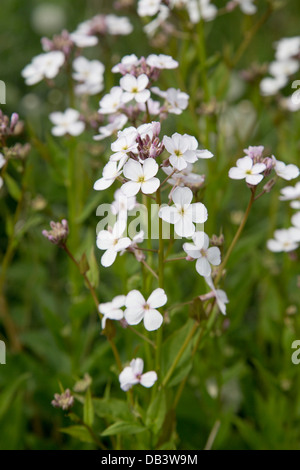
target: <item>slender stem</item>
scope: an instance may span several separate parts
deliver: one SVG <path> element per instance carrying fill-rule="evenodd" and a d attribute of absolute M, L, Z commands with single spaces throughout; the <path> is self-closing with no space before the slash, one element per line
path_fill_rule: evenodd
<path fill-rule="evenodd" d="M 164 248 L 163 233 L 162 220 L 163 219 L 159 218 L 159 240 L 158 263 L 158 279 L 160 288 L 164 288 Z M 156 358 L 155 363 L 156 367 L 156 371 L 160 371 L 161 363 L 161 358 L 162 336 L 162 328 L 160 328 L 157 333 L 156 350 Z M 161 193 L 159 187 L 156 193 L 156 201 L 159 207 L 161 206 Z"/>
<path fill-rule="evenodd" d="M 206 444 L 204 448 L 204 450 L 211 450 L 212 447 L 218 432 L 221 424 L 220 420 L 217 420 L 214 424 L 214 425 L 210 433 Z"/>
<path fill-rule="evenodd" d="M 164 263 L 172 262 L 173 261 L 186 260 L 186 256 L 182 256 L 184 257 L 179 257 L 167 259 L 164 260 Z"/>
<path fill-rule="evenodd" d="M 148 343 L 154 348 L 156 348 L 156 346 L 154 342 L 152 341 L 147 337 L 138 331 L 133 328 L 132 326 L 128 325 L 127 324 L 127 328 Z"/>
<path fill-rule="evenodd" d="M 218 273 L 215 280 L 215 285 L 217 285 L 222 275 L 222 273 L 236 244 L 243 230 L 246 223 L 252 206 L 255 199 L 255 195 L 256 187 L 252 187 L 254 188 L 251 188 L 251 197 L 244 215 L 239 227 L 230 245 L 222 262 L 220 266 L 219 265 Z"/>
<path fill-rule="evenodd" d="M 154 277 L 157 279 L 158 279 L 158 275 L 156 273 L 148 264 L 145 260 L 140 261 L 142 262 L 142 263 L 153 276 Z"/>
<path fill-rule="evenodd" d="M 185 351 L 186 347 L 188 346 L 194 335 L 199 325 L 198 322 L 195 322 L 192 328 L 186 338 L 180 349 L 177 354 L 163 381 L 162 383 L 162 387 L 165 387 L 169 381 L 176 367 L 182 356 Z"/>

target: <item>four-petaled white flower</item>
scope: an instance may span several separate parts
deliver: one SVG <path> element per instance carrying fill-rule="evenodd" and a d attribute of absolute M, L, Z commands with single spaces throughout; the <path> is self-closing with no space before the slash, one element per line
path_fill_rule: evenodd
<path fill-rule="evenodd" d="M 160 90 L 158 87 L 151 87 L 151 91 L 161 97 L 165 100 L 165 106 L 168 112 L 174 114 L 178 115 L 182 113 L 182 111 L 186 109 L 188 105 L 189 95 L 186 93 L 181 91 L 180 89 L 170 88 L 165 91 Z"/>
<path fill-rule="evenodd" d="M 229 177 L 232 179 L 245 179 L 249 185 L 256 185 L 265 177 L 261 173 L 266 170 L 266 165 L 263 163 L 259 163 L 253 164 L 253 160 L 248 156 L 236 160 L 237 166 L 230 169 L 229 172 Z"/>
<path fill-rule="evenodd" d="M 25 79 L 25 83 L 30 86 L 35 84 L 39 82 L 45 78 L 52 79 L 56 77 L 61 67 L 65 61 L 65 55 L 60 51 L 52 51 L 45 53 L 41 54 L 33 58 L 31 63 L 25 67 L 22 71 L 22 75 Z"/>
<path fill-rule="evenodd" d="M 178 67 L 179 63 L 170 56 L 163 54 L 155 55 L 157 54 L 152 54 L 147 57 L 146 62 L 150 67 L 152 67 L 160 69 L 174 69 Z"/>
<path fill-rule="evenodd" d="M 208 235 L 204 232 L 195 232 L 192 237 L 194 243 L 184 243 L 183 248 L 186 253 L 192 258 L 197 260 L 196 265 L 196 269 L 198 273 L 202 276 L 207 277 L 211 275 L 211 265 L 216 266 L 220 265 L 221 261 L 221 255 L 219 247 L 209 247 L 209 239 Z"/>
<path fill-rule="evenodd" d="M 126 309 L 124 313 L 124 317 L 129 325 L 137 325 L 143 320 L 146 330 L 151 331 L 159 329 L 163 322 L 163 317 L 157 309 L 165 305 L 167 301 L 167 297 L 164 290 L 160 288 L 156 288 L 146 301 L 142 294 L 137 290 L 133 290 L 127 295 L 125 303 Z"/>
<path fill-rule="evenodd" d="M 140 384 L 145 387 L 148 388 L 152 387 L 157 380 L 157 375 L 155 371 L 150 371 L 143 374 L 144 364 L 143 360 L 140 358 L 136 358 L 131 361 L 129 366 L 125 367 L 123 371 L 120 373 L 119 378 L 120 386 L 123 391 L 128 391 L 133 385 Z"/>
<path fill-rule="evenodd" d="M 147 101 L 150 97 L 150 92 L 147 88 L 148 84 L 149 84 L 149 80 L 146 74 L 142 74 L 135 78 L 132 74 L 127 74 L 120 79 L 120 85 L 124 92 L 122 98 L 124 104 L 134 99 L 137 103 L 143 103 Z"/>
<path fill-rule="evenodd" d="M 135 130 L 131 132 L 120 133 L 117 140 L 111 144 L 111 150 L 115 153 L 109 157 L 111 161 L 121 161 L 119 160 L 125 161 L 128 157 L 129 152 L 137 153 L 138 144 L 136 141 L 137 131 Z"/>
<path fill-rule="evenodd" d="M 93 138 L 95 141 L 99 141 L 104 139 L 112 135 L 124 127 L 128 120 L 127 116 L 123 114 L 118 114 L 110 117 L 114 118 L 105 126 L 103 126 L 99 127 L 98 132 L 99 130 L 99 135 L 94 136 Z"/>
<path fill-rule="evenodd" d="M 181 237 L 189 237 L 193 235 L 195 231 L 195 227 L 194 223 L 204 223 L 207 219 L 208 216 L 206 207 L 200 202 L 191 204 L 193 193 L 189 188 L 185 188 L 177 187 L 172 193 L 172 198 L 174 205 L 170 207 L 168 206 L 160 208 L 159 215 L 163 220 L 174 225 L 174 229 L 176 234 Z"/>
<path fill-rule="evenodd" d="M 77 136 L 81 134 L 84 130 L 85 126 L 84 122 L 80 121 L 80 113 L 74 109 L 69 108 L 62 112 L 55 112 L 51 113 L 49 117 L 51 121 L 55 126 L 53 127 L 51 131 L 54 136 L 62 136 L 66 134 L 69 134 L 73 136 Z"/>
<path fill-rule="evenodd" d="M 158 165 L 154 159 L 148 158 L 143 165 L 135 160 L 131 159 L 124 165 L 123 172 L 124 176 L 131 181 L 129 181 L 123 184 L 122 189 L 123 193 L 128 197 L 136 195 L 140 190 L 145 194 L 151 194 L 155 192 L 158 188 L 160 184 L 160 180 L 155 177 L 159 169 Z"/>
<path fill-rule="evenodd" d="M 123 103 L 122 99 L 123 95 L 123 91 L 120 87 L 116 86 L 111 89 L 109 93 L 104 96 L 99 102 L 100 108 L 98 112 L 101 114 L 113 114 L 115 113 L 122 107 Z"/>
<path fill-rule="evenodd" d="M 114 200 L 112 204 L 111 205 L 111 211 L 113 215 L 117 215 L 121 219 L 127 219 L 128 213 L 130 211 L 135 207 L 137 203 L 136 200 L 135 196 L 129 197 L 125 196 L 121 189 L 119 189 L 115 191 L 114 196 Z"/>
<path fill-rule="evenodd" d="M 125 302 L 126 296 L 124 295 L 119 295 L 114 298 L 111 302 L 101 303 L 99 306 L 99 312 L 104 315 L 103 316 L 101 324 L 103 330 L 105 328 L 107 319 L 114 320 L 121 320 L 124 316 L 124 312 L 121 308 L 125 306 Z"/>
<path fill-rule="evenodd" d="M 94 60 L 90 61 L 85 58 L 80 56 L 75 59 L 73 63 L 73 67 L 75 71 L 73 74 L 74 81 L 75 80 L 82 83 L 76 86 L 75 90 L 76 94 L 80 95 L 84 94 L 93 95 L 99 93 L 103 88 L 103 76 L 105 68 L 103 64 L 99 60 Z"/>
<path fill-rule="evenodd" d="M 113 227 L 112 231 L 106 230 L 100 231 L 97 237 L 97 247 L 102 250 L 106 250 L 101 259 L 101 263 L 104 267 L 108 267 L 112 265 L 117 257 L 117 253 L 124 250 L 131 244 L 131 240 L 127 237 L 123 237 L 123 234 L 126 228 L 126 222 L 123 220 L 118 220 Z"/>
<path fill-rule="evenodd" d="M 163 143 L 167 151 L 171 154 L 169 158 L 170 164 L 175 168 L 180 171 L 187 167 L 187 163 L 193 163 L 197 160 L 196 151 L 198 144 L 197 140 L 193 137 L 186 134 L 182 135 L 178 133 L 173 133 L 172 137 L 164 136 Z"/>
<path fill-rule="evenodd" d="M 267 242 L 267 246 L 270 251 L 275 252 L 288 252 L 293 251 L 297 249 L 299 245 L 298 244 L 300 241 L 300 230 L 294 227 L 290 227 L 289 229 L 279 229 L 274 232 L 274 239 L 269 239 Z"/>
<path fill-rule="evenodd" d="M 94 184 L 93 188 L 98 191 L 104 190 L 111 186 L 117 178 L 121 175 L 122 171 L 122 161 L 118 162 L 120 163 L 114 162 L 108 162 L 103 169 L 102 178 L 98 179 Z"/>

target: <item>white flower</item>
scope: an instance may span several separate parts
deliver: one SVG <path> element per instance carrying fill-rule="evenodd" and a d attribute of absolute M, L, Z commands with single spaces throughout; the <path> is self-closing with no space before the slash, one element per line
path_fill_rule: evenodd
<path fill-rule="evenodd" d="M 159 101 L 155 101 L 150 98 L 149 98 L 147 102 L 147 106 L 146 108 L 146 103 L 139 103 L 139 109 L 144 112 L 146 112 L 148 107 L 148 111 L 150 115 L 158 115 L 160 114 L 161 106 Z"/>
<path fill-rule="evenodd" d="M 95 36 L 84 34 L 76 31 L 70 34 L 70 38 L 74 43 L 77 47 L 81 48 L 90 47 L 94 46 L 98 44 L 98 38 Z"/>
<path fill-rule="evenodd" d="M 257 8 L 253 3 L 254 0 L 234 0 L 235 2 L 239 4 L 241 10 L 244 14 L 251 15 L 256 13 L 257 9 Z"/>
<path fill-rule="evenodd" d="M 136 200 L 135 196 L 129 197 L 125 196 L 121 189 L 119 189 L 115 191 L 114 196 L 114 200 L 112 204 L 111 205 L 111 211 L 113 215 L 119 215 L 119 218 L 123 218 L 126 219 L 129 211 L 133 210 L 136 205 Z"/>
<path fill-rule="evenodd" d="M 103 140 L 104 139 L 112 135 L 124 127 L 128 120 L 127 116 L 124 114 L 119 114 L 111 117 L 113 117 L 113 118 L 111 122 L 105 126 L 103 126 L 99 127 L 98 132 L 99 130 L 99 135 L 94 136 L 93 139 L 97 141 Z"/>
<path fill-rule="evenodd" d="M 163 24 L 168 17 L 170 13 L 170 12 L 169 8 L 165 5 L 161 5 L 158 14 L 155 19 L 143 27 L 146 34 L 150 37 L 154 35 L 155 31 Z"/>
<path fill-rule="evenodd" d="M 265 96 L 269 96 L 277 94 L 277 92 L 287 84 L 287 77 L 280 75 L 282 76 L 271 77 L 267 77 L 261 80 L 260 85 L 260 90 L 262 95 Z"/>
<path fill-rule="evenodd" d="M 218 11 L 216 6 L 211 4 L 210 5 L 210 0 L 188 0 L 187 5 L 188 12 L 192 23 L 197 23 L 199 22 L 201 18 L 205 21 L 209 21 L 214 19 L 216 16 Z"/>
<path fill-rule="evenodd" d="M 294 56 L 297 56 L 300 52 L 300 36 L 295 36 L 297 37 L 284 38 L 279 41 L 275 44 L 276 48 L 276 59 L 281 61 L 289 59 Z"/>
<path fill-rule="evenodd" d="M 125 301 L 126 297 L 125 295 L 119 295 L 114 298 L 111 302 L 103 303 L 102 302 L 99 306 L 99 312 L 104 315 L 103 316 L 101 324 L 103 330 L 105 328 L 107 319 L 114 320 L 120 320 L 124 317 L 124 313 L 122 309 L 125 305 Z"/>
<path fill-rule="evenodd" d="M 114 162 L 108 162 L 103 169 L 102 178 L 98 179 L 94 184 L 93 188 L 98 191 L 104 190 L 111 186 L 118 177 L 123 172 L 121 171 L 122 165 L 122 161 L 118 162 L 120 163 Z"/>
<path fill-rule="evenodd" d="M 148 66 L 160 69 L 174 69 L 178 67 L 179 63 L 170 56 L 163 54 L 155 55 L 157 54 L 151 54 L 147 57 L 146 62 Z"/>
<path fill-rule="evenodd" d="M 61 67 L 65 61 L 65 55 L 60 51 L 51 51 L 37 56 L 33 58 L 31 63 L 25 67 L 22 71 L 22 75 L 27 85 L 33 85 L 39 82 L 45 78 L 52 79 L 56 77 Z"/>
<path fill-rule="evenodd" d="M 189 95 L 179 89 L 171 88 L 165 91 L 161 91 L 158 87 L 152 87 L 151 90 L 152 92 L 165 99 L 165 105 L 169 113 L 180 115 L 182 111 L 186 109 L 188 105 Z"/>
<path fill-rule="evenodd" d="M 184 251 L 192 258 L 197 260 L 196 265 L 196 269 L 198 273 L 202 276 L 206 277 L 211 275 L 211 265 L 216 266 L 220 265 L 221 261 L 221 255 L 219 247 L 209 247 L 209 239 L 208 235 L 204 232 L 195 232 L 192 237 L 194 243 L 185 243 L 183 246 Z"/>
<path fill-rule="evenodd" d="M 125 249 L 131 244 L 131 240 L 127 237 L 122 237 L 123 234 L 126 228 L 126 222 L 123 220 L 118 220 L 113 227 L 112 231 L 106 230 L 100 231 L 97 237 L 97 247 L 102 250 L 106 250 L 102 256 L 101 261 L 102 266 L 107 267 L 111 266 L 114 262 L 117 256 L 117 253 Z"/>
<path fill-rule="evenodd" d="M 163 317 L 157 309 L 165 305 L 167 301 L 167 297 L 164 290 L 160 288 L 156 288 L 146 301 L 142 294 L 137 290 L 133 290 L 127 295 L 125 303 L 126 309 L 124 313 L 124 317 L 129 325 L 137 325 L 143 320 L 145 328 L 149 331 L 153 331 L 159 329 L 163 322 Z"/>
<path fill-rule="evenodd" d="M 143 103 L 147 101 L 150 97 L 150 92 L 147 88 L 149 80 L 146 74 L 142 74 L 135 78 L 132 74 L 127 74 L 120 79 L 120 86 L 124 91 L 122 99 L 124 104 L 134 99 L 139 103 Z"/>
<path fill-rule="evenodd" d="M 99 93 L 103 88 L 103 76 L 105 68 L 103 64 L 97 60 L 88 61 L 85 57 L 77 57 L 73 63 L 73 67 L 75 71 L 73 75 L 74 80 L 78 81 L 83 83 L 75 88 L 76 94 L 86 94 L 91 95 Z"/>
<path fill-rule="evenodd" d="M 287 229 L 282 229 L 274 231 L 274 239 L 267 240 L 267 246 L 270 251 L 275 252 L 288 252 L 296 250 L 298 247 L 298 243 L 296 243 L 300 241 L 300 231 L 293 227 Z"/>
<path fill-rule="evenodd" d="M 135 54 L 125 55 L 121 60 L 121 62 L 113 67 L 112 70 L 113 73 L 122 73 L 126 72 L 128 73 L 131 71 L 132 67 L 135 67 L 139 65 L 140 61 Z"/>
<path fill-rule="evenodd" d="M 297 182 L 295 186 L 288 186 L 284 188 L 281 189 L 281 194 L 282 194 L 279 198 L 279 199 L 284 201 L 288 201 L 300 198 L 300 182 Z"/>
<path fill-rule="evenodd" d="M 157 164 L 153 158 L 148 158 L 143 165 L 136 161 L 131 159 L 124 165 L 123 173 L 126 178 L 130 180 L 124 184 L 121 188 L 123 192 L 127 197 L 136 195 L 140 190 L 145 194 L 151 194 L 155 192 L 158 188 L 160 184 L 160 180 L 154 176 L 157 174 L 159 168 Z"/>
<path fill-rule="evenodd" d="M 54 136 L 62 136 L 66 134 L 69 134 L 73 136 L 78 136 L 84 131 L 85 127 L 85 123 L 79 120 L 81 114 L 77 110 L 69 108 L 62 112 L 55 112 L 51 113 L 49 117 L 54 126 L 51 131 Z"/>
<path fill-rule="evenodd" d="M 193 235 L 195 231 L 194 223 L 204 223 L 207 219 L 207 210 L 203 203 L 191 203 L 193 195 L 192 191 L 188 188 L 177 187 L 172 193 L 173 206 L 162 207 L 159 211 L 159 216 L 165 221 L 174 225 L 174 229 L 176 234 L 181 237 L 189 237 Z"/>
<path fill-rule="evenodd" d="M 211 277 L 210 276 L 205 278 L 205 280 L 213 292 L 218 306 L 220 310 L 223 315 L 226 315 L 226 305 L 229 301 L 227 295 L 224 291 L 220 289 L 216 289 L 213 282 Z"/>
<path fill-rule="evenodd" d="M 157 375 L 155 371 L 150 371 L 144 374 L 143 373 L 144 363 L 142 359 L 136 358 L 131 361 L 129 366 L 124 368 L 124 370 L 120 373 L 119 378 L 120 386 L 123 391 L 127 391 L 134 385 L 139 383 L 143 386 L 147 388 L 152 387 L 157 380 Z"/>
<path fill-rule="evenodd" d="M 119 17 L 115 15 L 111 14 L 106 16 L 106 26 L 108 30 L 108 33 L 112 35 L 126 35 L 130 34 L 133 30 L 133 26 L 132 25 L 127 17 Z"/>
<path fill-rule="evenodd" d="M 274 169 L 277 175 L 285 180 L 289 181 L 298 177 L 300 172 L 299 173 L 299 169 L 296 165 L 292 164 L 285 164 L 284 162 L 276 160 L 273 156 L 274 164 L 275 164 Z"/>
<path fill-rule="evenodd" d="M 111 144 L 111 150 L 115 153 L 109 157 L 111 161 L 119 161 L 128 157 L 128 153 L 131 152 L 136 153 L 138 145 L 137 141 L 136 143 L 137 132 L 136 130 L 126 133 L 121 132 L 118 137 L 118 138 L 115 142 Z"/>
<path fill-rule="evenodd" d="M 138 15 L 142 17 L 145 16 L 153 16 L 157 14 L 160 8 L 161 0 L 139 0 L 138 2 L 137 9 Z"/>
<path fill-rule="evenodd" d="M 297 60 L 287 59 L 285 60 L 272 62 L 269 66 L 269 70 L 270 74 L 276 77 L 279 76 L 282 76 L 284 77 L 295 74 L 299 69 L 299 63 Z"/>
<path fill-rule="evenodd" d="M 232 179 L 246 179 L 246 182 L 251 185 L 257 185 L 263 178 L 262 172 L 266 170 L 266 165 L 262 163 L 253 164 L 253 160 L 248 156 L 236 160 L 237 166 L 230 169 L 229 172 L 229 177 Z"/>
<path fill-rule="evenodd" d="M 187 163 L 192 163 L 198 160 L 197 159 L 195 151 L 197 148 L 198 144 L 197 140 L 193 137 L 188 135 L 182 135 L 178 133 L 173 133 L 172 137 L 164 136 L 163 143 L 166 149 L 171 155 L 169 158 L 170 163 L 172 166 L 180 171 L 187 167 Z"/>
<path fill-rule="evenodd" d="M 116 86 L 109 91 L 111 92 L 107 94 L 99 101 L 100 108 L 98 112 L 101 114 L 112 114 L 117 112 L 123 104 L 122 98 L 123 94 L 123 90 L 120 87 Z"/>

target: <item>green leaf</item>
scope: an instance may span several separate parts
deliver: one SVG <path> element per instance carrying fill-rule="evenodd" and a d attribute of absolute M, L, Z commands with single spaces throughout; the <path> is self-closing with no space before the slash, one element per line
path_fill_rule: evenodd
<path fill-rule="evenodd" d="M 93 403 L 91 395 L 90 388 L 89 388 L 86 393 L 84 404 L 83 413 L 83 419 L 84 423 L 90 427 L 92 427 L 94 420 L 94 414 Z"/>
<path fill-rule="evenodd" d="M 89 280 L 91 283 L 93 287 L 97 288 L 99 284 L 99 268 L 95 253 L 94 247 L 91 248 L 88 258 L 89 270 L 89 271 L 87 275 Z"/>
<path fill-rule="evenodd" d="M 4 179 L 9 193 L 11 197 L 17 201 L 19 201 L 21 197 L 21 190 L 15 180 L 7 173 L 4 175 Z"/>
<path fill-rule="evenodd" d="M 80 272 L 82 275 L 86 274 L 89 270 L 89 263 L 88 263 L 86 254 L 84 253 L 81 258 L 79 262 L 79 266 Z"/>
<path fill-rule="evenodd" d="M 90 443 L 95 443 L 95 442 L 89 431 L 83 426 L 81 425 L 76 425 L 66 428 L 61 428 L 60 431 L 73 437 L 81 441 L 81 442 Z"/>
<path fill-rule="evenodd" d="M 165 390 L 163 390 L 158 393 L 152 401 L 147 411 L 146 420 L 145 424 L 148 428 L 152 430 L 154 434 L 157 434 L 161 429 L 163 425 L 167 409 L 166 404 L 166 397 Z"/>
<path fill-rule="evenodd" d="M 93 405 L 94 411 L 97 416 L 101 418 L 106 418 L 117 419 L 127 421 L 134 421 L 134 417 L 130 411 L 127 402 L 117 399 L 113 398 L 109 398 L 99 399 L 95 398 L 97 399 L 93 399 Z"/>
<path fill-rule="evenodd" d="M 25 373 L 19 377 L 8 386 L 5 390 L 1 392 L 0 399 L 0 418 L 1 420 L 5 413 L 9 410 L 11 405 L 14 400 L 16 395 L 19 391 L 23 383 L 23 382 L 27 381 L 30 376 L 30 374 L 29 373 Z"/>
<path fill-rule="evenodd" d="M 119 434 L 125 434 L 129 435 L 132 434 L 136 434 L 148 430 L 143 426 L 135 423 L 122 421 L 119 421 L 108 427 L 107 429 L 103 431 L 101 435 L 103 436 L 107 436 Z"/>

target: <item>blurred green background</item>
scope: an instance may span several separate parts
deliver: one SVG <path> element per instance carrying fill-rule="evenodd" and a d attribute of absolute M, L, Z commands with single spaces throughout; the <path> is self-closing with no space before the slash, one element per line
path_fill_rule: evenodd
<path fill-rule="evenodd" d="M 64 181 L 66 161 L 64 144 L 50 137 L 49 112 L 66 107 L 65 94 L 58 87 L 50 90 L 43 83 L 27 88 L 20 72 L 41 50 L 40 37 L 58 33 L 64 28 L 73 31 L 80 22 L 102 12 L 112 12 L 112 2 L 92 0 L 55 1 L 3 0 L 1 4 L 0 27 L 0 79 L 7 84 L 7 103 L 1 107 L 6 115 L 16 111 L 25 122 L 24 142 L 30 140 L 32 145 L 24 177 L 13 163 L 9 171 L 20 187 L 23 180 L 24 200 L 16 229 L 18 234 L 6 278 L 5 291 L 9 312 L 17 329 L 20 347 L 12 346 L 0 321 L 0 338 L 7 342 L 7 365 L 0 365 L 0 449 L 63 449 L 94 448 L 60 433 L 59 429 L 70 424 L 64 412 L 51 407 L 52 395 L 59 390 L 58 381 L 67 389 L 87 371 L 93 379 L 93 396 L 102 397 L 109 387 L 113 395 L 122 398 L 110 349 L 104 337 L 100 335 L 100 326 L 92 301 L 85 289 L 71 301 L 67 259 L 61 251 L 42 237 L 41 230 L 48 227 L 49 221 L 67 216 Z M 219 318 L 215 331 L 199 351 L 178 407 L 176 428 L 178 449 L 202 449 L 215 422 L 221 423 L 213 449 L 300 449 L 300 367 L 291 363 L 291 343 L 300 337 L 299 261 L 286 254 L 275 255 L 267 251 L 266 242 L 276 228 L 288 227 L 291 214 L 287 204 L 278 201 L 278 186 L 254 206 L 242 238 L 228 263 L 225 289 L 230 300 L 227 318 Z M 249 84 L 241 79 L 240 72 L 254 64 L 269 63 L 274 57 L 273 41 L 299 34 L 300 4 L 295 0 L 282 2 L 282 7 L 273 13 L 260 29 L 232 71 L 226 63 L 226 58 L 233 56 L 254 24 L 264 15 L 268 3 L 259 1 L 259 12 L 254 17 L 244 16 L 237 10 L 205 25 L 207 56 L 213 60 L 208 72 L 211 95 L 217 97 L 225 106 L 217 123 L 218 144 L 212 137 L 210 148 L 217 156 L 199 171 L 207 173 L 206 186 L 203 198 L 209 212 L 209 219 L 205 229 L 209 235 L 223 231 L 227 247 L 235 232 L 241 211 L 245 209 L 249 195 L 245 184 L 227 179 L 228 169 L 249 145 L 263 145 L 281 161 L 299 164 L 300 113 L 288 114 L 281 111 L 272 99 L 261 99 L 257 81 Z M 103 61 L 106 66 L 106 93 L 118 79 L 108 71 L 124 54 L 146 55 L 153 51 L 172 54 L 180 62 L 179 73 L 165 72 L 160 87 L 177 86 L 191 94 L 191 106 L 182 116 L 173 117 L 164 124 L 164 133 L 180 132 L 194 134 L 204 146 L 203 118 L 196 113 L 203 97 L 196 45 L 189 39 L 149 42 L 142 29 L 142 23 L 132 9 L 120 11 L 120 15 L 129 15 L 135 31 L 127 37 L 105 39 L 99 47 L 88 49 L 86 55 Z M 85 201 L 80 218 L 82 242 L 77 255 L 95 246 L 96 205 L 112 200 L 113 190 L 95 196 L 92 186 L 109 154 L 109 141 L 95 145 L 90 132 L 80 144 L 80 153 L 84 161 L 83 190 Z M 99 298 L 104 302 L 140 286 L 139 269 L 123 256 L 109 269 L 100 268 Z M 178 263 L 166 268 L 166 290 L 173 303 L 186 300 L 205 292 L 205 283 L 189 265 Z M 4 258 L 9 240 L 9 231 L 18 202 L 9 194 L 0 199 L 0 254 Z M 140 348 L 132 334 L 118 330 L 117 341 L 124 363 Z M 186 322 L 188 310 L 175 312 L 166 328 L 166 335 Z M 90 100 L 96 112 L 99 98 Z M 95 251 L 98 266 L 101 253 Z M 227 3 L 215 1 L 217 7 Z"/>

